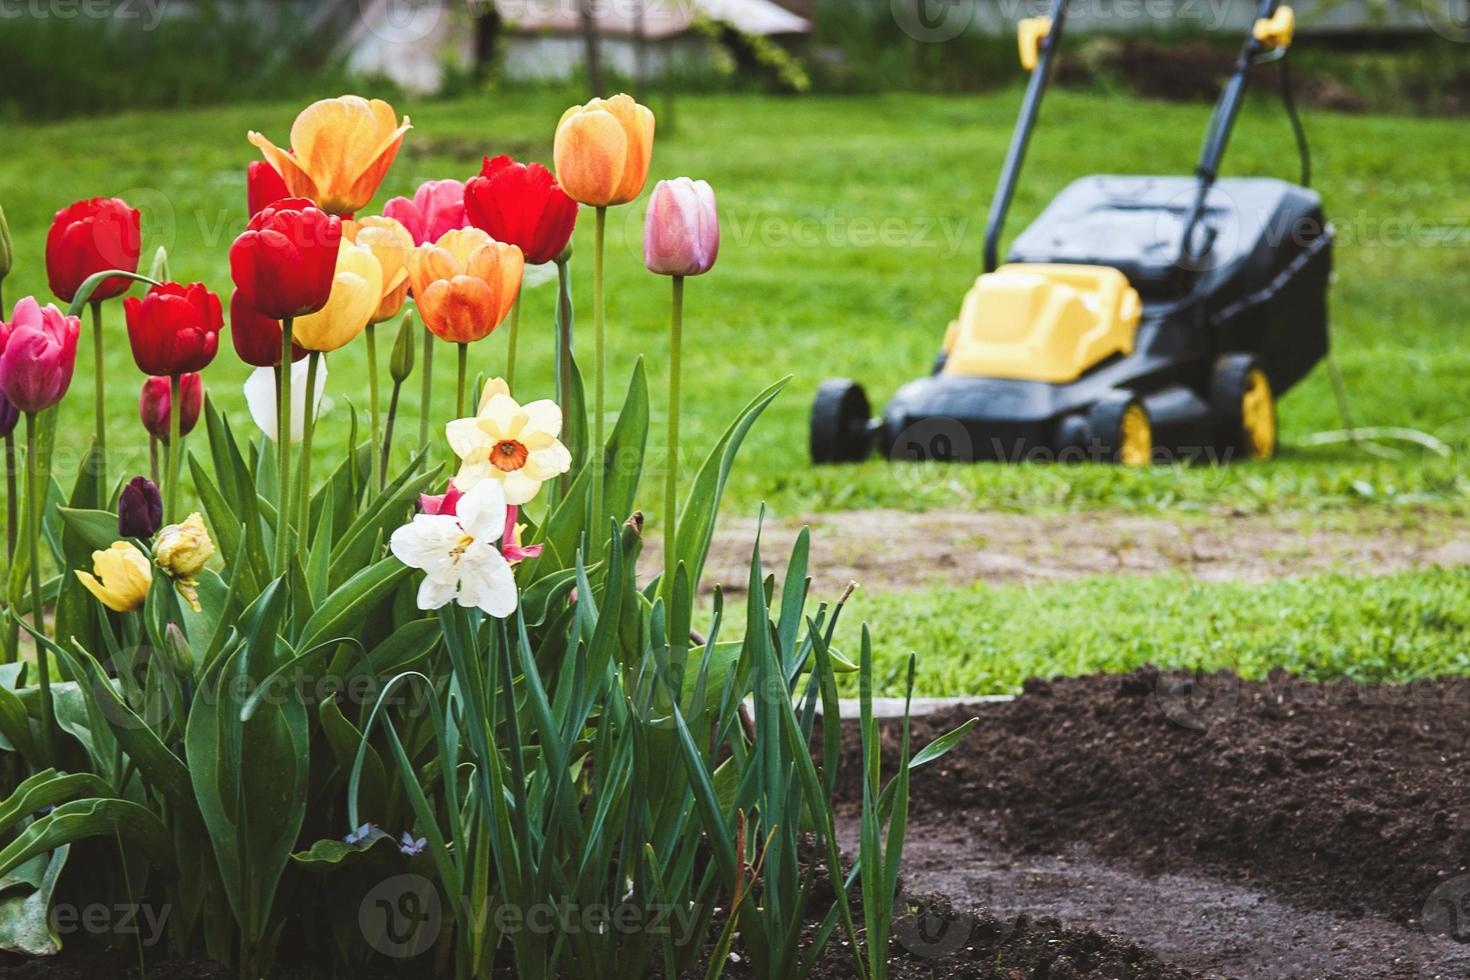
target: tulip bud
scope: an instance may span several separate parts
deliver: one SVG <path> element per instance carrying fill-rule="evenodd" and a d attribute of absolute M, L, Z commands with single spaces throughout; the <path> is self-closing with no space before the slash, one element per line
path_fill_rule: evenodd
<path fill-rule="evenodd" d="M 412 374 L 415 352 L 413 315 L 411 311 L 404 315 L 397 334 L 390 361 L 390 375 L 395 383 L 401 384 Z"/>
<path fill-rule="evenodd" d="M 216 550 L 199 513 L 192 513 L 183 523 L 165 526 L 159 533 L 153 548 L 155 563 L 173 579 L 177 590 L 196 612 L 203 611 L 198 599 L 197 577 Z"/>
<path fill-rule="evenodd" d="M 162 376 L 148 377 L 142 387 L 139 405 L 139 416 L 146 430 L 154 437 L 167 442 L 171 437 L 171 378 Z M 202 408 L 203 394 L 203 384 L 199 374 L 190 372 L 180 376 L 180 400 L 182 404 L 182 413 L 180 419 L 180 436 L 188 435 L 196 425 Z"/>
<path fill-rule="evenodd" d="M 194 658 L 188 641 L 181 629 L 175 622 L 168 622 L 165 631 L 165 650 L 169 663 L 180 678 L 191 679 L 194 673 Z"/>
<path fill-rule="evenodd" d="M 12 271 L 14 258 L 13 243 L 3 209 L 0 207 L 0 282 Z M 0 310 L 0 315 L 3 315 L 3 310 Z"/>
<path fill-rule="evenodd" d="M 702 275 L 713 266 L 719 250 L 719 226 L 714 192 L 707 182 L 681 178 L 659 181 L 652 193 L 646 215 L 644 237 L 644 254 L 646 267 L 654 273 L 676 276 Z"/>
<path fill-rule="evenodd" d="M 132 479 L 123 489 L 119 498 L 118 521 L 119 533 L 122 537 L 145 539 L 151 538 L 162 527 L 163 509 L 160 491 L 152 481 L 141 476 Z"/>
<path fill-rule="evenodd" d="M 148 274 L 150 278 L 160 282 L 166 282 L 172 279 L 170 272 L 167 249 L 161 244 L 156 252 Z"/>

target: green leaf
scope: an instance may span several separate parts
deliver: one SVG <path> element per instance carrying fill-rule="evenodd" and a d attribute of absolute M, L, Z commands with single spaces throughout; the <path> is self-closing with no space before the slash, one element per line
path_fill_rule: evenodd
<path fill-rule="evenodd" d="M 91 773 L 60 773 L 53 769 L 45 769 L 23 781 L 10 796 L 0 803 L 0 833 L 7 831 L 17 822 L 46 807 L 52 807 L 71 799 L 110 794 L 110 787 Z"/>
<path fill-rule="evenodd" d="M 69 855 L 69 845 L 62 845 L 48 855 L 39 854 L 16 869 L 6 881 L 23 883 L 30 886 L 27 890 L 13 891 L 7 886 L 5 895 L 0 898 L 0 949 L 28 956 L 46 956 L 60 952 L 61 940 L 51 927 L 50 906 L 58 879 Z"/>
<path fill-rule="evenodd" d="M 297 647 L 304 649 L 331 637 L 356 632 L 351 625 L 361 623 L 374 606 L 388 596 L 398 584 L 412 570 L 395 557 L 390 556 L 356 573 L 336 588 L 314 611 L 302 629 Z"/>
<path fill-rule="evenodd" d="M 166 826 L 147 808 L 131 801 L 113 798 L 77 800 L 65 803 L 33 822 L 0 852 L 0 875 L 9 873 L 31 858 L 82 839 L 116 835 L 139 848 L 158 869 L 171 874 L 176 868 L 172 839 Z"/>
<path fill-rule="evenodd" d="M 117 515 L 103 510 L 66 506 L 57 508 L 66 527 L 77 535 L 89 550 L 106 550 L 119 539 Z"/>
<path fill-rule="evenodd" d="M 398 851 L 392 836 L 385 835 L 373 839 L 369 844 L 348 844 L 341 840 L 333 839 L 318 840 L 308 850 L 293 853 L 290 860 L 295 864 L 313 873 L 327 873 L 373 860 L 379 860 Z"/>

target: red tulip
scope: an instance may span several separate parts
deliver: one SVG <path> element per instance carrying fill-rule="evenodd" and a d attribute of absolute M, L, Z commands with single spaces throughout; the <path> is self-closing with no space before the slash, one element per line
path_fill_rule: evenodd
<path fill-rule="evenodd" d="M 470 180 L 465 186 L 465 208 L 469 223 L 488 232 L 495 240 L 520 246 L 528 264 L 541 264 L 555 259 L 566 247 L 576 223 L 578 205 L 562 190 L 549 170 L 537 163 L 518 164 L 505 154 L 492 159 L 486 158 L 480 175 Z"/>
<path fill-rule="evenodd" d="M 267 206 L 251 218 L 245 231 L 235 240 L 230 251 L 232 278 L 248 304 L 264 315 L 278 320 L 317 312 L 326 305 L 332 289 L 342 233 L 341 220 L 318 209 L 308 200 L 290 197 Z"/>
<path fill-rule="evenodd" d="M 170 439 L 171 411 L 171 378 L 166 376 L 151 376 L 143 383 L 139 405 L 139 416 L 146 430 L 155 437 L 166 442 Z M 203 389 L 202 380 L 198 373 L 192 372 L 180 375 L 180 393 L 182 412 L 180 418 L 181 436 L 186 436 L 194 429 L 202 408 Z"/>
<path fill-rule="evenodd" d="M 46 249 L 46 264 L 49 283 L 54 296 L 66 302 L 72 301 L 83 282 L 97 272 L 114 269 L 130 272 L 137 272 L 141 248 L 141 214 L 120 199 L 95 198 L 77 202 L 57 212 L 48 234 Z M 105 300 L 121 295 L 132 285 L 133 281 L 115 276 L 100 283 L 91 296 L 91 300 Z"/>
<path fill-rule="evenodd" d="M 253 217 L 268 205 L 284 200 L 291 196 L 282 177 L 270 164 L 264 161 L 254 161 L 247 166 L 247 199 L 249 215 Z"/>
<path fill-rule="evenodd" d="M 0 394 L 20 411 L 30 413 L 40 412 L 58 403 L 68 390 L 74 370 L 80 326 L 79 318 L 65 315 L 52 304 L 43 308 L 30 296 L 16 302 L 10 323 L 0 322 Z"/>
<path fill-rule="evenodd" d="M 232 296 L 230 308 L 230 334 L 236 351 L 241 360 L 256 367 L 276 367 L 281 360 L 282 330 L 281 321 L 266 316 L 253 308 L 244 299 L 240 290 L 236 289 Z M 293 344 L 293 363 L 307 356 L 307 350 Z"/>
<path fill-rule="evenodd" d="M 392 198 L 384 205 L 383 214 L 400 222 L 413 236 L 416 245 L 438 241 L 446 232 L 466 227 L 467 223 L 465 208 L 465 185 L 455 179 L 427 181 L 418 188 L 412 200 L 401 197 Z"/>
<path fill-rule="evenodd" d="M 171 282 L 152 287 L 142 298 L 130 297 L 123 301 L 129 338 L 136 364 L 145 374 L 166 376 L 200 371 L 212 361 L 218 349 L 218 334 L 223 328 L 223 316 L 219 298 L 199 283 L 184 285 Z"/>

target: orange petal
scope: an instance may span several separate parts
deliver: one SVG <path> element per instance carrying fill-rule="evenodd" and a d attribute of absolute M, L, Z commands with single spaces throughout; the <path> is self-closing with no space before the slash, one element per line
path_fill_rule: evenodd
<path fill-rule="evenodd" d="M 607 206 L 615 202 L 629 153 L 627 132 L 612 112 L 597 108 L 567 114 L 556 131 L 554 145 L 554 161 L 557 177 L 564 191 L 575 200 L 591 206 Z"/>
<path fill-rule="evenodd" d="M 655 119 L 651 110 L 635 101 L 631 96 L 620 94 L 606 101 L 604 108 L 616 118 L 623 128 L 627 139 L 627 157 L 612 204 L 628 203 L 638 197 L 646 184 L 651 164 Z"/>
<path fill-rule="evenodd" d="M 261 150 L 264 158 L 282 177 L 291 195 L 315 201 L 317 196 L 317 188 L 310 175 L 302 169 L 295 157 L 277 147 L 261 133 L 250 131 L 247 137 L 251 143 Z"/>

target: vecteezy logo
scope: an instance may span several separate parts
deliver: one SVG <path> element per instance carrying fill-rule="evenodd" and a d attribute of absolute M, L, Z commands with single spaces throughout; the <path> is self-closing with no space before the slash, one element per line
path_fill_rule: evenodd
<path fill-rule="evenodd" d="M 890 458 L 896 462 L 918 462 L 927 461 L 952 462 L 971 462 L 975 457 L 973 441 L 966 427 L 957 419 L 936 416 L 920 420 L 902 430 L 894 440 L 890 450 Z"/>
<path fill-rule="evenodd" d="M 405 959 L 416 957 L 431 948 L 438 939 L 442 920 L 440 897 L 432 882 L 418 874 L 401 874 L 382 881 L 365 895 L 359 909 L 359 925 L 368 944 L 379 953 L 392 958 Z"/>
<path fill-rule="evenodd" d="M 968 28 L 974 17 L 976 0 L 890 0 L 892 16 L 902 31 L 910 37 L 920 42 L 939 43 L 955 39 Z"/>
<path fill-rule="evenodd" d="M 1239 696 L 1239 679 L 1230 674 L 1213 674 L 1197 671 L 1192 674 L 1184 674 L 1160 672 L 1155 684 L 1155 697 L 1163 714 L 1170 722 L 1193 731 L 1202 732 L 1208 729 L 1212 718 L 1230 712 Z"/>
<path fill-rule="evenodd" d="M 969 942 L 974 928 L 974 916 L 925 905 L 896 918 L 893 923 L 893 937 L 910 955 L 933 959 L 946 958 L 956 953 Z"/>
<path fill-rule="evenodd" d="M 1470 0 L 1420 0 L 1421 7 L 1426 23 L 1435 33 L 1448 40 L 1459 43 L 1470 42 Z"/>
<path fill-rule="evenodd" d="M 1461 943 L 1470 941 L 1470 875 L 1460 875 L 1444 881 L 1436 887 L 1430 895 L 1421 913 L 1421 926 L 1426 935 L 1433 937 L 1444 937 Z"/>

